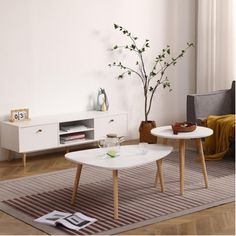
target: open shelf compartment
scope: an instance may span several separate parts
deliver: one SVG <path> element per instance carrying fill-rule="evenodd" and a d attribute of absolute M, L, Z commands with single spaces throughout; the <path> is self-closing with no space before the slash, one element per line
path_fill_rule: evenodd
<path fill-rule="evenodd" d="M 82 132 L 93 131 L 94 129 L 94 119 L 87 119 L 83 120 L 78 120 L 74 121 L 66 122 L 59 123 L 59 134 L 61 135 L 75 133 Z"/>

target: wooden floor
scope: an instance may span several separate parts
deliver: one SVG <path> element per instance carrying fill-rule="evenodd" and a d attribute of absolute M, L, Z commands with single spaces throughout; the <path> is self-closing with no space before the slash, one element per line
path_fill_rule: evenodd
<path fill-rule="evenodd" d="M 230 203 L 191 214 L 154 224 L 121 233 L 124 235 L 235 235 L 235 202 Z M 9 162 L 7 161 L 0 162 L 0 180 L 4 180 L 43 173 L 74 167 L 74 165 L 64 159 L 64 153 L 60 152 L 61 153 L 45 154 L 27 158 L 27 167 L 23 169 L 21 159 L 15 159 Z M 33 235 L 46 234 L 24 223 L 0 211 L 0 234 L 3 235 Z"/>

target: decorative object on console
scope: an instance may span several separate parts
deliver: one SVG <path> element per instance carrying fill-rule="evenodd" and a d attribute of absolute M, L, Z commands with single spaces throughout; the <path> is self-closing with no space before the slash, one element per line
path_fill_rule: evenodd
<path fill-rule="evenodd" d="M 27 108 L 23 108 L 25 109 L 17 109 L 11 110 L 10 118 L 9 121 L 12 122 L 18 121 L 29 120 L 29 109 Z"/>
<path fill-rule="evenodd" d="M 191 132 L 195 130 L 196 128 L 196 124 L 189 122 L 177 122 L 173 124 L 172 125 L 173 134 L 178 134 L 178 132 Z"/>
<path fill-rule="evenodd" d="M 162 85 L 164 89 L 165 88 L 169 88 L 169 91 L 171 91 L 171 85 L 165 73 L 168 68 L 173 65 L 174 66 L 177 62 L 183 56 L 187 49 L 193 46 L 193 43 L 187 43 L 187 47 L 177 56 L 175 57 L 171 57 L 171 51 L 169 45 L 162 49 L 161 53 L 156 56 L 154 63 L 150 71 L 148 72 L 145 64 L 143 55 L 150 46 L 149 39 L 146 39 L 140 48 L 137 44 L 138 37 L 134 36 L 131 32 L 121 26 L 114 24 L 114 28 L 119 31 L 125 36 L 129 38 L 130 43 L 120 46 L 117 45 L 113 46 L 112 50 L 123 50 L 129 51 L 137 56 L 136 64 L 136 68 L 122 64 L 121 62 L 114 62 L 108 65 L 111 67 L 118 67 L 122 72 L 118 77 L 118 79 L 123 79 L 127 75 L 136 75 L 141 81 L 143 86 L 144 96 L 144 122 L 149 122 L 148 117 L 150 113 L 153 99 L 154 95 L 157 90 L 158 86 Z M 140 138 L 146 136 L 148 140 L 141 140 L 150 143 L 156 142 L 150 133 L 148 136 L 140 134 Z M 140 132 L 142 132 L 143 128 L 140 128 Z M 139 126 L 143 126 L 143 123 Z M 150 141 L 148 137 L 151 137 Z"/>
<path fill-rule="evenodd" d="M 107 111 L 109 108 L 109 104 L 108 100 L 105 90 L 106 89 L 100 88 L 98 93 L 97 100 L 97 110 L 100 111 Z"/>

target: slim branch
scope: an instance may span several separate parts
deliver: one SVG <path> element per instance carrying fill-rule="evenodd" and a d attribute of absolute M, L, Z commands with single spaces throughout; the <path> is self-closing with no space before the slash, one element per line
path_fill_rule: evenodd
<path fill-rule="evenodd" d="M 170 88 L 170 84 L 167 78 L 163 80 L 166 70 L 171 66 L 176 64 L 179 58 L 183 56 L 186 50 L 192 46 L 194 46 L 193 43 L 187 43 L 188 47 L 186 47 L 177 57 L 169 59 L 170 54 L 171 56 L 170 50 L 170 46 L 167 45 L 166 48 L 163 48 L 161 53 L 156 57 L 154 64 L 150 73 L 147 73 L 144 61 L 143 54 L 149 46 L 149 40 L 146 39 L 145 42 L 141 48 L 137 46 L 137 37 L 133 36 L 130 32 L 121 26 L 114 24 L 114 28 L 122 33 L 127 37 L 128 37 L 130 45 L 125 45 L 117 46 L 117 45 L 113 47 L 113 50 L 121 48 L 129 50 L 136 53 L 138 58 L 136 64 L 139 67 L 134 69 L 123 65 L 122 66 L 121 62 L 117 63 L 114 62 L 111 66 L 116 66 L 125 71 L 118 77 L 122 79 L 124 75 L 133 73 L 137 75 L 141 79 L 143 86 L 144 98 L 145 120 L 146 121 L 148 120 L 148 116 L 150 112 L 154 95 L 156 91 L 158 86 L 162 84 L 163 88 L 168 87 Z M 155 76 L 159 76 L 154 84 L 154 88 L 151 87 L 151 81 Z"/>

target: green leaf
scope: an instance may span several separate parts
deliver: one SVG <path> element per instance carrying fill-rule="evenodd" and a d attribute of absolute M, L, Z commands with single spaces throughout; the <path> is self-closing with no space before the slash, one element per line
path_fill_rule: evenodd
<path fill-rule="evenodd" d="M 156 73 L 152 71 L 150 74 L 150 76 L 154 77 L 155 75 L 156 77 Z"/>
<path fill-rule="evenodd" d="M 128 75 L 131 75 L 131 71 L 128 71 Z"/>
<path fill-rule="evenodd" d="M 133 43 L 130 47 L 133 49 L 135 49 L 135 45 Z"/>
<path fill-rule="evenodd" d="M 123 77 L 123 75 L 119 75 L 118 78 L 118 79 L 122 79 Z"/>
<path fill-rule="evenodd" d="M 153 87 L 150 86 L 149 90 L 150 92 L 153 91 Z"/>
<path fill-rule="evenodd" d="M 194 46 L 194 43 L 191 43 L 187 42 L 187 44 L 189 47 Z"/>
<path fill-rule="evenodd" d="M 170 49 L 167 49 L 167 53 L 170 54 Z"/>
<path fill-rule="evenodd" d="M 136 61 L 136 65 L 140 64 L 138 63 L 140 62 Z"/>
<path fill-rule="evenodd" d="M 112 48 L 115 50 L 119 47 L 116 45 Z"/>
<path fill-rule="evenodd" d="M 133 37 L 134 40 L 137 40 L 139 38 L 137 37 Z"/>
<path fill-rule="evenodd" d="M 114 24 L 114 28 L 117 29 L 119 26 L 116 24 Z"/>

